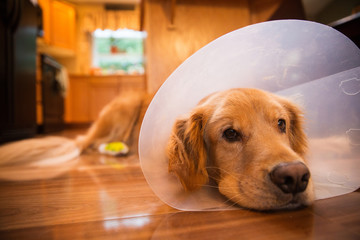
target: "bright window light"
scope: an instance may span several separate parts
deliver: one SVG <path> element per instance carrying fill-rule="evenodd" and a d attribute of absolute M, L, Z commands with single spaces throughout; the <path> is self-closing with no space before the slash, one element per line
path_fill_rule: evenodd
<path fill-rule="evenodd" d="M 126 29 L 121 29 L 114 31 L 108 29 L 104 30 L 97 29 L 93 33 L 92 37 L 93 41 L 92 58 L 92 67 L 97 70 L 97 73 L 105 75 L 110 74 L 144 74 L 144 40 L 146 37 L 146 32 L 137 31 Z"/>

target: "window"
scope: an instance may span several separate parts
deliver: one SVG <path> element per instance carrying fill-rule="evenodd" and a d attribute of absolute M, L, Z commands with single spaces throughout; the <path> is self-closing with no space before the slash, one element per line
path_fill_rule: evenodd
<path fill-rule="evenodd" d="M 101 74 L 105 75 L 110 74 L 144 74 L 144 40 L 146 36 L 145 32 L 130 30 L 127 29 L 114 31 L 110 30 L 102 30 L 98 29 L 93 32 L 93 43 L 92 66 L 95 71 L 96 69 L 96 74 Z"/>

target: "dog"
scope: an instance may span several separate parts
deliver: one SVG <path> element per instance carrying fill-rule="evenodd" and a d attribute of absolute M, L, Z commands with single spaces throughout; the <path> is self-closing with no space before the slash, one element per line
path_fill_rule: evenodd
<path fill-rule="evenodd" d="M 88 130 L 85 135 L 72 139 L 56 136 L 39 137 L 13 142 L 0 146 L 0 179 L 19 180 L 28 180 L 47 178 L 48 174 L 38 174 L 26 176 L 19 176 L 19 174 L 8 174 L 11 172 L 29 172 L 29 170 L 38 170 L 40 167 L 44 169 L 49 167 L 61 169 L 66 165 L 72 166 L 78 156 L 90 149 L 96 149 L 102 143 L 117 141 L 125 142 L 129 147 L 129 154 L 137 153 L 137 145 L 141 122 L 147 106 L 153 95 L 142 92 L 129 92 L 123 93 L 114 99 L 103 108 L 97 119 Z"/>
<path fill-rule="evenodd" d="M 314 199 L 313 185 L 306 159 L 307 147 L 307 140 L 303 128 L 303 115 L 298 106 L 286 99 L 261 90 L 251 89 L 231 89 L 206 96 L 187 116 L 176 119 L 166 150 L 168 161 L 168 170 L 177 176 L 186 191 L 195 191 L 205 185 L 212 184 L 230 201 L 242 207 L 255 210 L 267 210 L 290 209 L 311 205 Z"/>

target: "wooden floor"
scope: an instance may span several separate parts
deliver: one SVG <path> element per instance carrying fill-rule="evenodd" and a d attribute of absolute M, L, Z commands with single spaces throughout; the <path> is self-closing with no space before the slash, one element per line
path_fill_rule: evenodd
<path fill-rule="evenodd" d="M 61 240 L 98 239 L 233 239 L 360 239 L 360 191 L 334 198 L 316 201 L 314 206 L 294 211 L 272 212 L 255 212 L 243 209 L 228 211 L 204 212 L 182 212 L 165 205 L 156 197 L 148 186 L 143 176 L 137 156 L 122 158 L 107 157 L 94 153 L 82 155 L 75 164 L 68 168 L 47 169 L 44 173 L 38 172 L 32 173 L 34 178 L 51 177 L 55 178 L 25 181 L 0 181 L 0 239 L 4 240 L 13 239 L 57 239 Z M 27 173 L 17 173 L 20 178 Z"/>

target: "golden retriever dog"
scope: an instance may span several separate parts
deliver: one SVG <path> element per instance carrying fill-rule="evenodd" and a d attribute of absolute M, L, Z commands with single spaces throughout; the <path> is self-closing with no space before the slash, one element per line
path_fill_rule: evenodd
<path fill-rule="evenodd" d="M 0 146 L 0 178 L 5 178 L 10 179 L 7 173 L 10 171 L 18 171 L 21 169 L 29 169 L 54 166 L 58 167 L 72 161 L 86 150 L 92 148 L 96 149 L 102 143 L 106 143 L 114 141 L 120 141 L 124 142 L 129 146 L 130 150 L 129 154 L 137 152 L 137 144 L 141 120 L 152 96 L 144 93 L 136 92 L 130 92 L 121 94 L 103 108 L 97 119 L 91 126 L 84 136 L 79 136 L 75 139 L 71 139 L 63 137 L 51 136 L 40 138 L 35 138 L 18 141 L 10 143 Z M 40 174 L 37 178 L 43 178 Z"/>
<path fill-rule="evenodd" d="M 306 160 L 307 142 L 303 129 L 303 120 L 302 113 L 296 105 L 285 99 L 264 91 L 253 89 L 233 89 L 212 94 L 204 99 L 187 116 L 176 120 L 167 147 L 167 154 L 169 162 L 169 171 L 176 174 L 185 190 L 194 191 L 204 185 L 213 184 L 218 187 L 219 192 L 235 204 L 246 208 L 258 210 L 291 209 L 312 204 L 314 198 L 312 182 Z"/>

